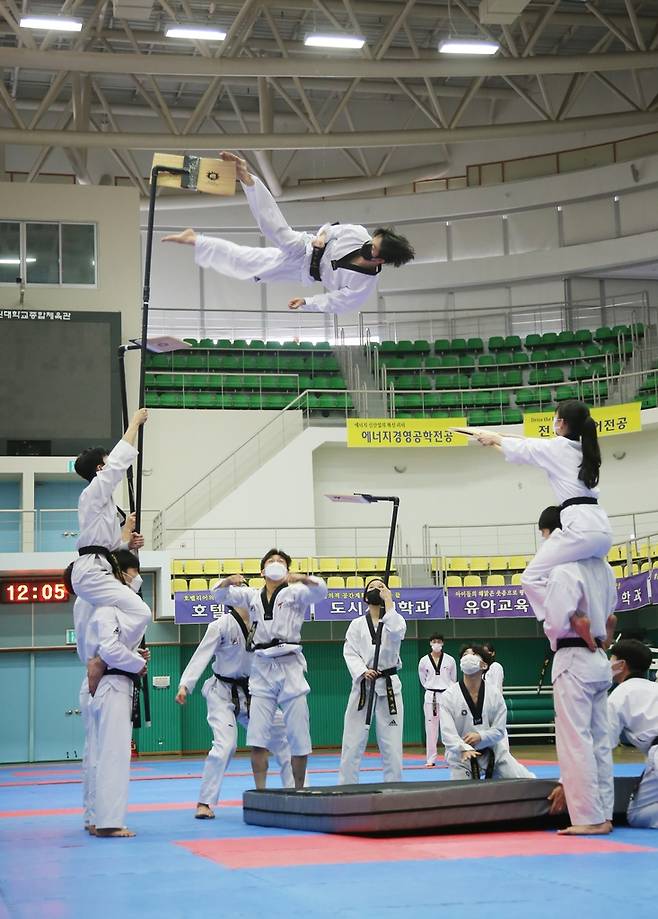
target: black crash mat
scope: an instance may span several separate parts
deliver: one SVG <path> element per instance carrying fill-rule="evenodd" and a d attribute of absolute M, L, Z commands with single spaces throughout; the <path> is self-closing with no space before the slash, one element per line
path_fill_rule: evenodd
<path fill-rule="evenodd" d="M 549 816 L 548 796 L 557 783 L 551 779 L 503 779 L 486 781 L 454 781 L 372 784 L 310 788 L 297 792 L 285 789 L 249 790 L 243 794 L 243 817 L 246 824 L 330 833 L 387 834 L 434 831 L 457 831 L 483 827 L 496 828 L 522 824 L 539 827 L 556 826 L 556 819 Z M 624 813 L 633 788 L 638 779 L 616 779 L 615 813 Z"/>

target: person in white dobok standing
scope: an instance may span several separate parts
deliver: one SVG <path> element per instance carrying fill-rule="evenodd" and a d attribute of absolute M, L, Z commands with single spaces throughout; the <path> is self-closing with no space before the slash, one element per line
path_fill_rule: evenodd
<path fill-rule="evenodd" d="M 245 192 L 249 207 L 262 233 L 273 246 L 263 248 L 238 245 L 230 241 L 197 233 L 191 229 L 163 237 L 163 241 L 195 246 L 195 262 L 203 268 L 209 267 L 228 277 L 259 282 L 294 281 L 306 286 L 318 282 L 323 284 L 326 292 L 289 300 L 288 309 L 329 313 L 341 313 L 357 310 L 376 291 L 378 278 L 384 264 L 398 267 L 412 260 L 415 252 L 407 239 L 388 228 L 377 228 L 372 235 L 361 225 L 326 223 L 314 234 L 296 231 L 289 226 L 272 195 L 263 183 L 249 172 L 245 160 L 234 154 L 223 152 L 219 156 L 236 163 L 237 176 Z"/>
<path fill-rule="evenodd" d="M 382 757 L 384 782 L 399 782 L 402 776 L 403 729 L 404 709 L 401 683 L 397 673 L 401 667 L 400 648 L 406 632 L 406 621 L 396 611 L 390 590 L 381 579 L 374 578 L 365 585 L 364 600 L 368 608 L 365 615 L 353 620 L 347 630 L 343 653 L 352 681 L 352 685 L 345 714 L 338 784 L 356 784 L 359 780 L 359 767 L 367 743 L 370 727 L 366 722 L 369 695 L 373 681 L 375 694 L 373 710 L 375 718 L 377 742 Z"/>
<path fill-rule="evenodd" d="M 441 696 L 451 685 L 457 681 L 457 667 L 455 659 L 444 651 L 444 636 L 435 632 L 429 639 L 430 651 L 420 659 L 418 666 L 418 672 L 420 683 L 425 691 L 423 707 L 426 738 L 426 767 L 433 767 L 437 759 L 437 745 L 439 736 L 440 720 L 440 704 Z"/>
<path fill-rule="evenodd" d="M 248 609 L 227 607 L 225 613 L 208 625 L 204 637 L 196 649 L 180 678 L 176 702 L 182 706 L 213 657 L 213 674 L 204 682 L 201 692 L 207 707 L 207 720 L 213 735 L 212 745 L 205 762 L 195 817 L 199 819 L 213 819 L 215 815 L 212 808 L 217 804 L 226 768 L 237 747 L 238 722 L 248 729 L 250 701 L 248 682 L 251 669 L 252 655 L 248 653 L 247 646 L 251 624 Z M 294 788 L 289 749 L 281 711 L 277 709 L 271 731 L 270 749 L 279 763 L 282 787 Z"/>

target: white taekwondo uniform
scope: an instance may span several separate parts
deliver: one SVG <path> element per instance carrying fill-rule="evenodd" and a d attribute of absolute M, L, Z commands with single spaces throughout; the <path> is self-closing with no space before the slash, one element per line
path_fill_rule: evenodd
<path fill-rule="evenodd" d="M 89 800 L 93 812 L 91 821 L 98 829 L 124 827 L 127 806 L 131 749 L 133 692 L 134 684 L 130 677 L 122 674 L 107 674 L 102 677 L 88 708 L 90 749 L 89 760 Z M 150 609 L 144 604 L 146 611 L 141 623 L 136 615 L 127 619 L 118 607 L 101 606 L 93 609 L 79 642 L 79 655 L 84 662 L 99 655 L 107 666 L 134 674 L 140 673 L 144 666 L 144 659 L 136 652 L 151 617 Z"/>
<path fill-rule="evenodd" d="M 311 752 L 309 716 L 306 696 L 310 690 L 305 677 L 306 662 L 302 652 L 301 631 L 305 615 L 311 604 L 320 602 L 327 597 L 327 584 L 320 578 L 313 577 L 309 586 L 299 582 L 289 585 L 283 581 L 268 601 L 265 587 L 259 590 L 244 586 L 214 587 L 214 595 L 219 603 L 248 609 L 251 621 L 255 628 L 252 645 L 254 649 L 249 685 L 252 698 L 247 736 L 248 746 L 270 749 L 272 728 L 277 707 L 281 708 L 286 728 L 286 733 L 292 756 L 304 756 Z"/>
<path fill-rule="evenodd" d="M 426 738 L 426 764 L 435 763 L 437 758 L 437 746 L 439 734 L 440 708 L 441 695 L 457 680 L 457 667 L 455 659 L 442 650 L 436 663 L 430 652 L 419 660 L 418 670 L 419 680 L 425 691 L 423 708 Z"/>
<path fill-rule="evenodd" d="M 305 286 L 315 283 L 315 278 L 311 274 L 311 262 L 313 254 L 312 233 L 294 231 L 287 223 L 268 188 L 255 176 L 253 186 L 243 185 L 249 207 L 263 235 L 272 243 L 272 247 L 247 247 L 220 238 L 198 235 L 195 244 L 195 261 L 201 268 L 209 267 L 224 275 L 241 280 L 272 281 L 296 281 Z M 359 252 L 363 244 L 371 239 L 370 233 L 363 225 L 339 224 L 324 224 L 317 232 L 325 234 L 326 242 L 319 266 L 320 279 L 325 289 L 325 293 L 305 297 L 304 311 L 342 313 L 358 309 L 376 289 L 379 271 L 356 267 L 348 267 L 349 257 Z"/>
<path fill-rule="evenodd" d="M 402 775 L 402 746 L 404 711 L 401 682 L 396 673 L 401 667 L 400 647 L 406 632 L 406 621 L 393 608 L 381 616 L 376 630 L 369 613 L 351 621 L 346 634 L 343 655 L 352 679 L 352 686 L 345 714 L 338 784 L 356 784 L 359 780 L 359 766 L 368 738 L 370 727 L 366 722 L 370 684 L 364 677 L 365 670 L 373 669 L 376 644 L 379 639 L 380 645 L 377 669 L 382 675 L 375 680 L 375 701 L 373 709 L 375 717 L 377 742 L 382 757 L 384 782 L 399 782 Z"/>
<path fill-rule="evenodd" d="M 207 704 L 207 720 L 213 735 L 213 743 L 205 762 L 198 802 L 214 806 L 218 800 L 225 771 L 237 745 L 237 722 L 248 727 L 250 699 L 248 692 L 248 680 L 253 657 L 246 650 L 248 630 L 237 611 L 229 610 L 208 625 L 204 636 L 187 665 L 178 683 L 192 694 L 196 684 L 213 657 L 213 675 L 204 682 L 201 692 Z M 279 763 L 282 786 L 292 788 L 294 784 L 290 761 L 290 753 L 281 712 L 276 710 L 269 748 Z"/>
<path fill-rule="evenodd" d="M 658 683 L 632 676 L 617 686 L 608 698 L 609 723 L 611 744 L 614 748 L 619 742 L 621 732 L 625 731 L 625 738 L 647 756 L 644 772 L 628 807 L 627 816 L 629 824 L 636 827 L 658 828 Z"/>
<path fill-rule="evenodd" d="M 441 728 L 446 760 L 451 770 L 451 779 L 456 780 L 473 778 L 472 769 L 490 778 L 534 778 L 535 776 L 514 758 L 503 742 L 506 734 L 507 709 L 502 694 L 483 679 L 476 705 L 462 682 L 454 683 L 443 695 L 441 701 Z M 477 732 L 482 739 L 474 745 L 467 744 L 462 738 L 470 732 Z M 474 760 L 461 761 L 462 752 L 474 749 L 482 753 Z M 472 761 L 478 764 L 472 768 Z"/>
<path fill-rule="evenodd" d="M 599 504 L 577 504 L 562 508 L 560 517 L 562 528 L 554 531 L 549 539 L 545 540 L 520 579 L 527 598 L 540 622 L 546 617 L 546 582 L 552 569 L 558 565 L 590 558 L 605 558 L 612 544 L 612 533 L 607 515 Z M 504 437 L 501 441 L 502 450 L 508 462 L 538 466 L 546 472 L 559 505 L 574 499 L 598 499 L 599 488 L 589 489 L 578 477 L 582 456 L 581 443 L 561 436 L 549 439 Z"/>
<path fill-rule="evenodd" d="M 614 573 L 604 559 L 593 558 L 561 565 L 553 569 L 548 578 L 546 594 L 546 616 L 543 622 L 544 631 L 555 654 L 552 667 L 552 677 L 556 718 L 556 746 L 562 781 L 571 822 L 576 825 L 594 825 L 612 819 L 614 799 L 613 766 L 607 715 L 607 692 L 611 684 L 610 664 L 604 650 L 590 651 L 572 629 L 570 619 L 577 611 L 589 617 L 591 634 L 602 644 L 606 636 L 606 620 L 616 607 L 617 589 Z M 545 541 L 550 544 L 557 530 Z"/>

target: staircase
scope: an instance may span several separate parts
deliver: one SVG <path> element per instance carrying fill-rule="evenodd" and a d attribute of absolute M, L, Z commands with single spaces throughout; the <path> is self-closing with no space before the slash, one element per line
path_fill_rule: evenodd
<path fill-rule="evenodd" d="M 342 369 L 355 405 L 357 418 L 385 418 L 389 416 L 385 395 L 379 387 L 379 383 L 371 369 L 368 360 L 361 347 L 343 345 L 336 348 L 335 352 Z"/>

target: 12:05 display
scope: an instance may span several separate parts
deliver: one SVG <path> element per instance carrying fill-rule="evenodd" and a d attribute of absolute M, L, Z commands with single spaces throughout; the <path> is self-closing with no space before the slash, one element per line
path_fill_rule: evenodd
<path fill-rule="evenodd" d="M 41 579 L 0 580 L 0 603 L 7 604 L 34 603 L 51 603 L 66 602 L 69 598 L 69 593 L 65 584 L 61 579 Z"/>

